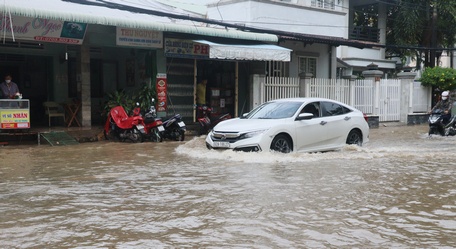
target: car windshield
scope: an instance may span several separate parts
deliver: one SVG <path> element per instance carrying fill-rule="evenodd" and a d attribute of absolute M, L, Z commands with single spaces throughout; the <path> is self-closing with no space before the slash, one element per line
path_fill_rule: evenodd
<path fill-rule="evenodd" d="M 302 104 L 301 102 L 268 102 L 256 108 L 249 113 L 245 118 L 250 119 L 278 119 L 289 118 L 293 116 L 297 111 Z"/>

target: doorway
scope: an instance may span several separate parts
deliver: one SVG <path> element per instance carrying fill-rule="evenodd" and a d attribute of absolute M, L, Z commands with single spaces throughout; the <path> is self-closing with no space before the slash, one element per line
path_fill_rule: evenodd
<path fill-rule="evenodd" d="M 203 60 L 199 60 L 197 66 L 198 82 L 206 78 L 208 81 L 206 89 L 206 99 L 213 110 L 214 115 L 229 113 L 234 117 L 235 111 L 235 89 L 236 81 L 235 62 L 229 61 Z"/>
<path fill-rule="evenodd" d="M 30 118 L 31 126 L 42 125 L 46 123 L 43 117 L 44 113 L 44 109 L 42 103 L 48 99 L 48 95 L 52 95 L 51 89 L 52 89 L 51 65 L 52 57 L 28 55 L 6 54 L 0 54 L 0 71 L 1 83 L 6 73 L 12 75 L 12 81 L 18 85 L 19 90 L 22 94 L 24 99 L 30 99 Z"/>

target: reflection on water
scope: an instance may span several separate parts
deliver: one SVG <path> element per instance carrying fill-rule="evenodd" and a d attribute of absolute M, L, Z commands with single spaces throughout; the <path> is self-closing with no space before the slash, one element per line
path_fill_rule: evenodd
<path fill-rule="evenodd" d="M 409 127 L 384 127 L 371 131 L 371 141 L 363 147 L 347 146 L 342 151 L 307 154 L 247 153 L 227 151 L 207 151 L 203 138 L 192 138 L 184 143 L 174 142 L 131 144 L 103 142 L 64 147 L 32 146 L 4 147 L 0 149 L 0 213 L 0 248 L 164 248 L 175 247 L 220 248 L 448 248 L 456 247 L 456 165 L 453 159 L 456 137 L 427 137 L 425 126 Z"/>

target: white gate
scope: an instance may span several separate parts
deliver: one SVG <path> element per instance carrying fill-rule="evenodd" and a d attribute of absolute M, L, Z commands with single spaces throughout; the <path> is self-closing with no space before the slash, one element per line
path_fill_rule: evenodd
<path fill-rule="evenodd" d="M 401 88 L 401 80 L 390 79 L 386 80 L 382 79 L 378 88 L 379 93 L 378 94 L 379 101 L 378 105 L 379 115 L 379 122 L 390 121 L 400 121 Z"/>
<path fill-rule="evenodd" d="M 364 113 L 368 114 L 372 114 L 374 111 L 374 91 L 375 89 L 374 84 L 374 80 L 358 80 L 354 81 L 354 97 L 353 106 Z"/>
<path fill-rule="evenodd" d="M 276 77 L 266 77 L 264 81 L 260 84 L 260 103 L 279 98 L 299 97 L 300 95 L 300 88 L 304 87 L 305 96 L 300 97 L 321 97 L 337 100 L 352 106 L 367 114 L 378 115 L 381 122 L 396 121 L 400 121 L 401 115 L 401 98 L 409 98 L 410 106 L 414 112 L 425 112 L 429 107 L 430 89 L 422 87 L 419 83 L 411 84 L 410 92 L 406 93 L 401 97 L 401 80 L 395 79 L 384 79 L 377 82 L 373 80 L 357 80 L 351 81 L 343 79 L 308 79 L 304 86 L 300 86 L 303 82 L 298 78 Z"/>
<path fill-rule="evenodd" d="M 350 104 L 350 80 L 344 79 L 323 79 L 313 78 L 307 86 L 306 93 L 306 97 L 319 97 L 331 99 L 339 101 L 345 103 Z"/>
<path fill-rule="evenodd" d="M 299 78 L 281 77 L 266 77 L 264 83 L 261 87 L 261 103 L 276 99 L 284 98 L 288 98 L 299 97 L 299 92 L 300 80 Z"/>

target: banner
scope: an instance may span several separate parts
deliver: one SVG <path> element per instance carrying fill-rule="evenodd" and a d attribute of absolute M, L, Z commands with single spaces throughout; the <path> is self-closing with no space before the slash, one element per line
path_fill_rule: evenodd
<path fill-rule="evenodd" d="M 163 48 L 163 33 L 159 31 L 146 30 L 127 28 L 117 27 L 116 32 L 116 44 L 120 46 L 138 47 L 159 48 Z"/>
<path fill-rule="evenodd" d="M 166 38 L 164 46 L 165 56 L 170 57 L 188 58 L 195 59 L 209 59 L 209 45 L 203 44 L 198 43 L 191 40 L 184 40 L 180 39 Z"/>
<path fill-rule="evenodd" d="M 87 24 L 74 22 L 62 21 L 39 18 L 34 18 L 18 16 L 12 16 L 10 20 L 9 16 L 0 15 L 0 33 L 1 37 L 13 38 L 23 40 L 32 40 L 42 42 L 60 43 L 78 45 L 82 45 L 87 27 Z"/>
<path fill-rule="evenodd" d="M 167 83 L 166 74 L 157 74 L 156 83 L 157 99 L 158 97 L 157 106 L 157 112 L 166 112 L 167 110 Z"/>
<path fill-rule="evenodd" d="M 15 129 L 26 128 L 30 128 L 30 121 L 29 110 L 27 109 L 0 109 L 0 117 L 1 129 Z"/>

